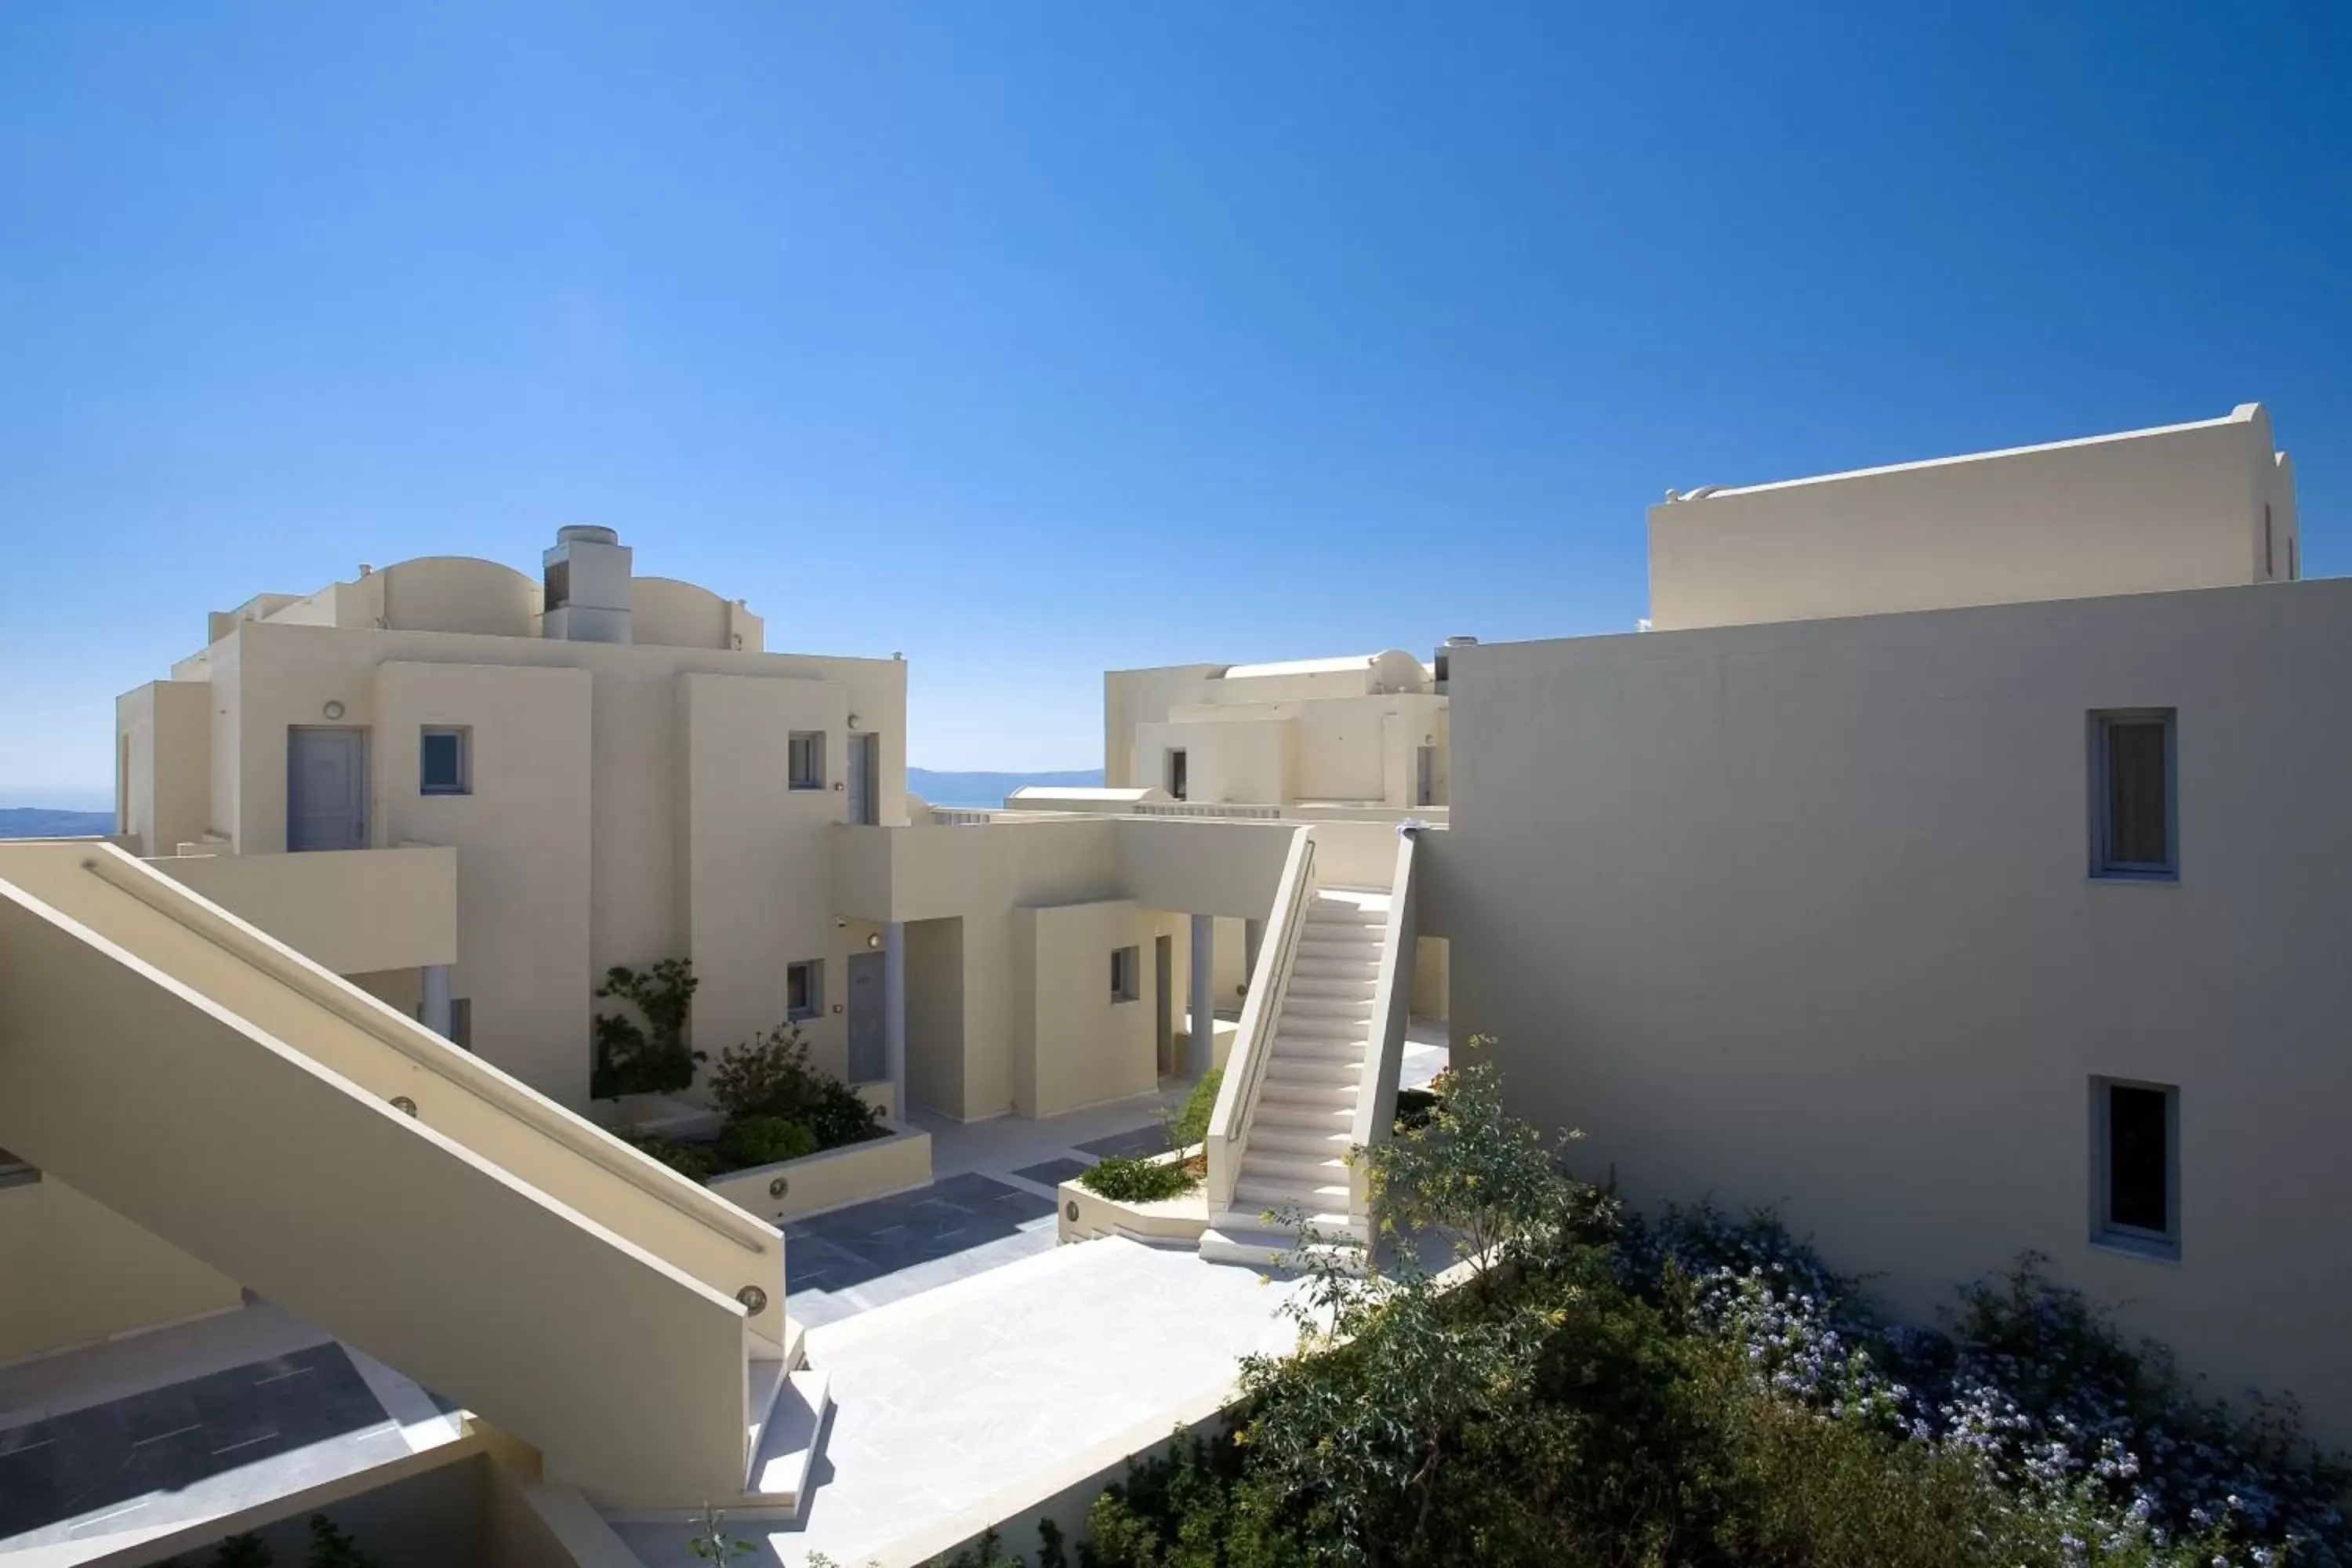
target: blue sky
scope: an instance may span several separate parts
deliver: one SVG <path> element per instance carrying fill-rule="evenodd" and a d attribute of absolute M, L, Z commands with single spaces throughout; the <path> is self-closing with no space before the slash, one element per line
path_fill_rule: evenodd
<path fill-rule="evenodd" d="M 528 567 L 561 522 L 618 527 L 646 570 L 751 599 L 776 647 L 910 658 L 912 761 L 938 767 L 1082 767 L 1098 761 L 1101 668 L 1627 629 L 1645 610 L 1642 509 L 1668 486 L 1747 482 L 2210 416 L 2259 397 L 2297 461 L 2311 573 L 2352 568 L 2352 6 L 1791 7 L 1133 4 L 231 5 L 161 2 L 0 7 L 0 805 L 107 797 L 111 699 L 196 647 L 205 611 L 418 553 L 480 553 Z"/>

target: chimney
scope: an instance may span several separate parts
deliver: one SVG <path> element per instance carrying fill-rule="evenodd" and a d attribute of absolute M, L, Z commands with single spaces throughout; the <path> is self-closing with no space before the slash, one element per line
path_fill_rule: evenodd
<path fill-rule="evenodd" d="M 614 530 L 593 526 L 569 526 L 559 529 L 557 543 L 543 552 L 543 637 L 561 640 L 625 644 L 632 643 L 633 551 L 620 543 Z"/>

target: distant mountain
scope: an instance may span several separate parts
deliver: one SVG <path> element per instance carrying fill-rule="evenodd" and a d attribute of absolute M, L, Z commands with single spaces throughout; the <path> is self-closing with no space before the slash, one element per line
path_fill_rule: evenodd
<path fill-rule="evenodd" d="M 1105 777 L 1101 769 L 1034 773 L 935 771 L 909 766 L 907 771 L 907 789 L 934 805 L 972 807 L 997 807 L 1012 792 L 1026 786 L 1100 787 Z"/>
<path fill-rule="evenodd" d="M 0 808 L 0 839 L 96 836 L 113 832 L 116 817 L 112 811 L 94 812 L 28 807 Z"/>

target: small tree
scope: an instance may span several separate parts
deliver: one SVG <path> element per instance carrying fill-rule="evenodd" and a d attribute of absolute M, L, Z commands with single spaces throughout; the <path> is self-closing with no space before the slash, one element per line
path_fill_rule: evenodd
<path fill-rule="evenodd" d="M 595 994 L 599 999 L 613 997 L 633 1004 L 644 1019 L 643 1026 L 625 1014 L 595 1015 L 591 1092 L 594 1099 L 614 1099 L 637 1093 L 675 1093 L 689 1088 L 704 1054 L 692 1050 L 686 1040 L 693 994 L 698 985 L 689 959 L 664 959 L 643 972 L 614 965 Z"/>
<path fill-rule="evenodd" d="M 1552 1140 L 1505 1110 L 1498 1070 L 1489 1060 L 1475 1060 L 1445 1071 L 1433 1086 L 1439 1099 L 1420 1125 L 1400 1129 L 1387 1143 L 1350 1155 L 1367 1162 L 1370 1188 L 1382 1237 L 1404 1243 L 1407 1258 L 1418 1258 L 1410 1243 L 1425 1235 L 1444 1238 L 1454 1260 L 1468 1265 L 1481 1296 L 1490 1293 L 1497 1270 L 1516 1267 L 1568 1226 L 1591 1228 L 1614 1201 L 1566 1174 L 1566 1151 L 1581 1134 L 1571 1130 Z M 1481 1052 L 1494 1044 L 1489 1037 L 1473 1037 L 1468 1050 Z"/>
<path fill-rule="evenodd" d="M 730 1536 L 725 1528 L 725 1512 L 706 1505 L 695 1525 L 695 1531 L 688 1543 L 694 1556 L 707 1562 L 725 1563 L 757 1551 L 755 1543 Z"/>

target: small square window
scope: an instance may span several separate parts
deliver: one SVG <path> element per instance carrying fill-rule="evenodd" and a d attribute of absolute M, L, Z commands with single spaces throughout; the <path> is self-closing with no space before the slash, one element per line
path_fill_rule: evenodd
<path fill-rule="evenodd" d="M 2179 876 L 2176 715 L 2172 709 L 2093 713 L 2091 717 L 2092 803 L 2092 875 L 2098 879 L 2175 881 Z"/>
<path fill-rule="evenodd" d="M 822 960 L 791 963 L 787 966 L 787 1016 L 789 1021 L 807 1021 L 820 1017 L 824 1010 L 822 981 Z"/>
<path fill-rule="evenodd" d="M 1111 954 L 1111 999 L 1114 1004 L 1139 1001 L 1139 947 L 1129 945 L 1114 950 Z"/>
<path fill-rule="evenodd" d="M 426 795 L 465 795 L 470 793 L 470 730 L 465 727 L 428 726 L 422 729 L 420 753 L 420 793 Z"/>
<path fill-rule="evenodd" d="M 795 790 L 824 790 L 826 786 L 824 758 L 824 734 L 821 731 L 794 731 L 790 734 L 788 761 L 789 788 Z"/>
<path fill-rule="evenodd" d="M 2092 1081 L 2094 1179 L 2093 1241 L 2177 1259 L 2180 1250 L 2178 1089 L 2173 1086 L 2095 1077 Z"/>

